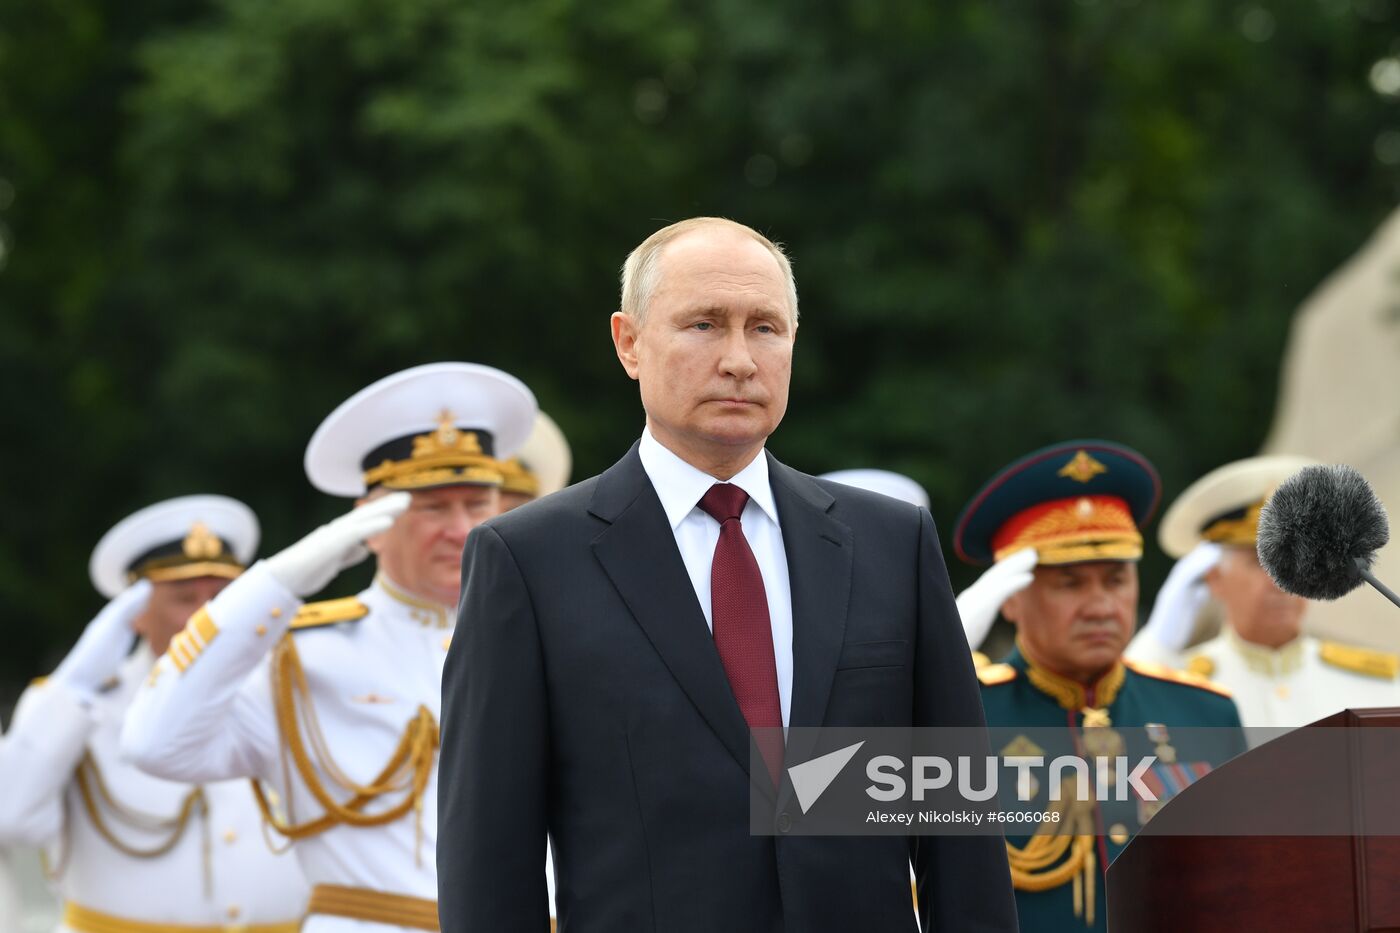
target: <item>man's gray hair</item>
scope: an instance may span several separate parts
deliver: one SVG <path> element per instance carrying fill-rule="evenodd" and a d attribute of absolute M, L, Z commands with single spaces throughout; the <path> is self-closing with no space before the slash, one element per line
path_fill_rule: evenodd
<path fill-rule="evenodd" d="M 782 247 L 748 226 L 725 218 L 713 217 L 694 217 L 672 224 L 653 233 L 630 253 L 622 267 L 620 310 L 635 320 L 639 326 L 644 322 L 647 310 L 659 284 L 661 255 L 667 245 L 687 233 L 710 226 L 726 227 L 745 234 L 766 248 L 774 257 L 783 273 L 793 322 L 798 319 L 798 302 L 796 285 L 790 262 Z"/>

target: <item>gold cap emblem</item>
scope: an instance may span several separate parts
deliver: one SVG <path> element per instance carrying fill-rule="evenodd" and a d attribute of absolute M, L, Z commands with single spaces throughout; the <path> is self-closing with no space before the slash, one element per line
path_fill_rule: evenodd
<path fill-rule="evenodd" d="M 469 456 L 481 456 L 483 452 L 477 436 L 474 432 L 462 432 L 456 426 L 451 412 L 445 409 L 439 415 L 438 426 L 434 431 L 414 438 L 411 458 L 437 457 L 446 454 L 457 454 Z"/>
<path fill-rule="evenodd" d="M 191 560 L 205 560 L 217 557 L 223 553 L 223 543 L 217 536 L 212 533 L 204 523 L 196 521 L 182 543 L 183 556 Z"/>
<path fill-rule="evenodd" d="M 1057 475 L 1082 483 L 1088 483 L 1096 476 L 1108 472 L 1107 467 L 1092 457 L 1084 450 L 1079 450 L 1069 462 L 1059 470 Z"/>

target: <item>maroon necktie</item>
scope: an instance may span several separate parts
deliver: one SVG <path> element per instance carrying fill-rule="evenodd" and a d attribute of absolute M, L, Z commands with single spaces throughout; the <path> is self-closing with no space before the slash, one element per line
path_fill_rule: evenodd
<path fill-rule="evenodd" d="M 749 497 L 740 487 L 725 482 L 713 485 L 700 500 L 699 507 L 720 523 L 720 532 L 712 563 L 711 583 L 713 639 L 734 695 L 750 729 L 766 730 L 754 736 L 767 765 L 770 775 L 777 786 L 782 762 L 782 721 L 770 617 L 762 575 L 741 527 L 741 515 Z"/>

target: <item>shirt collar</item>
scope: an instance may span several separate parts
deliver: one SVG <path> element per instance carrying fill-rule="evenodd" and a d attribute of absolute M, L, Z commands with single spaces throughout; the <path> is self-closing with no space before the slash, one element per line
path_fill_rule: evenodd
<path fill-rule="evenodd" d="M 688 516 L 711 486 L 718 482 L 724 482 L 698 469 L 682 459 L 655 439 L 648 427 L 643 430 L 638 451 L 643 467 L 656 491 L 673 531 Z M 767 459 L 762 448 L 751 462 L 728 481 L 740 487 L 759 508 L 776 524 L 779 520 L 769 478 Z"/>

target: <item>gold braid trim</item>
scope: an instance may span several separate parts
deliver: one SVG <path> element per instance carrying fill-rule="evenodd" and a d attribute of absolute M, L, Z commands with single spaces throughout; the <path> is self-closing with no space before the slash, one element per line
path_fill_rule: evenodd
<path fill-rule="evenodd" d="M 143 578 L 156 582 L 184 580 L 207 576 L 228 579 L 233 579 L 239 576 L 246 568 L 236 562 L 215 560 L 179 564 L 174 566 L 158 567 L 128 574 L 128 578 L 133 580 Z"/>
<path fill-rule="evenodd" d="M 539 481 L 535 474 L 527 468 L 519 458 L 515 457 L 500 463 L 499 468 L 503 478 L 501 488 L 502 492 L 516 493 L 532 497 L 538 497 L 540 486 Z"/>
<path fill-rule="evenodd" d="M 90 752 L 85 752 L 75 773 L 75 779 L 86 811 L 97 832 L 117 850 L 133 858 L 152 859 L 171 851 L 183 836 L 192 815 L 198 808 L 202 819 L 207 818 L 208 807 L 202 787 L 196 787 L 186 795 L 176 816 L 169 818 L 162 818 L 139 812 L 117 802 L 106 785 Z M 99 798 L 119 821 L 135 829 L 150 832 L 170 831 L 165 841 L 150 849 L 139 849 L 122 841 L 107 824 L 98 805 Z"/>
<path fill-rule="evenodd" d="M 431 776 L 439 740 L 438 727 L 430 711 L 422 705 L 409 722 L 388 762 L 370 785 L 361 785 L 348 778 L 334 762 L 314 716 L 308 682 L 292 638 L 286 636 L 277 644 L 272 661 L 274 707 L 283 742 L 284 770 L 288 753 L 308 791 L 325 810 L 321 817 L 297 824 L 289 812 L 286 822 L 275 817 L 259 781 L 252 781 L 255 797 L 265 821 L 280 834 L 295 840 L 318 834 L 341 824 L 359 827 L 386 825 L 414 810 L 421 821 L 423 796 Z M 376 814 L 366 814 L 362 810 L 374 799 L 402 790 L 407 795 L 391 808 Z M 318 766 L 328 774 L 333 782 L 352 795 L 344 804 L 335 800 L 322 782 Z M 301 730 L 304 717 L 316 760 L 312 760 Z M 297 698 L 305 712 L 298 716 Z M 418 829 L 421 846 L 421 822 Z"/>
<path fill-rule="evenodd" d="M 1259 520 L 1267 499 L 1262 499 L 1249 505 L 1241 517 L 1220 519 L 1210 523 L 1199 532 L 1203 540 L 1228 546 L 1243 546 L 1254 547 L 1257 541 Z"/>
<path fill-rule="evenodd" d="M 232 925 L 198 925 L 148 922 L 120 917 L 89 909 L 68 901 L 64 906 L 62 921 L 64 926 L 78 933 L 297 933 L 301 925 L 299 921 L 289 921 L 280 923 Z"/>
<path fill-rule="evenodd" d="M 133 809 L 117 801 L 106 784 L 91 752 L 86 750 L 73 776 L 90 821 L 101 837 L 119 852 L 136 859 L 156 859 L 170 852 L 182 839 L 192 816 L 198 811 L 203 834 L 202 847 L 204 884 L 206 895 L 212 891 L 212 872 L 208 801 L 201 786 L 195 786 L 183 799 L 179 810 L 173 818 L 162 818 Z M 99 799 L 116 820 L 135 830 L 152 833 L 169 832 L 164 841 L 149 849 L 140 849 L 121 840 L 103 817 Z"/>
<path fill-rule="evenodd" d="M 437 901 L 433 900 L 361 888 L 324 884 L 318 884 L 313 888 L 307 910 L 307 916 L 326 915 L 435 932 L 440 930 Z"/>
<path fill-rule="evenodd" d="M 1008 842 L 1006 846 L 1013 886 L 1017 890 L 1040 893 L 1072 882 L 1074 914 L 1091 927 L 1094 922 L 1097 866 L 1095 837 L 1092 833 L 1093 827 L 1092 802 L 1086 805 L 1078 804 L 1077 791 L 1071 796 L 1055 803 L 1053 811 L 1061 814 L 1073 834 L 1050 834 L 1045 828 L 1058 825 L 1048 822 L 1021 849 Z"/>

